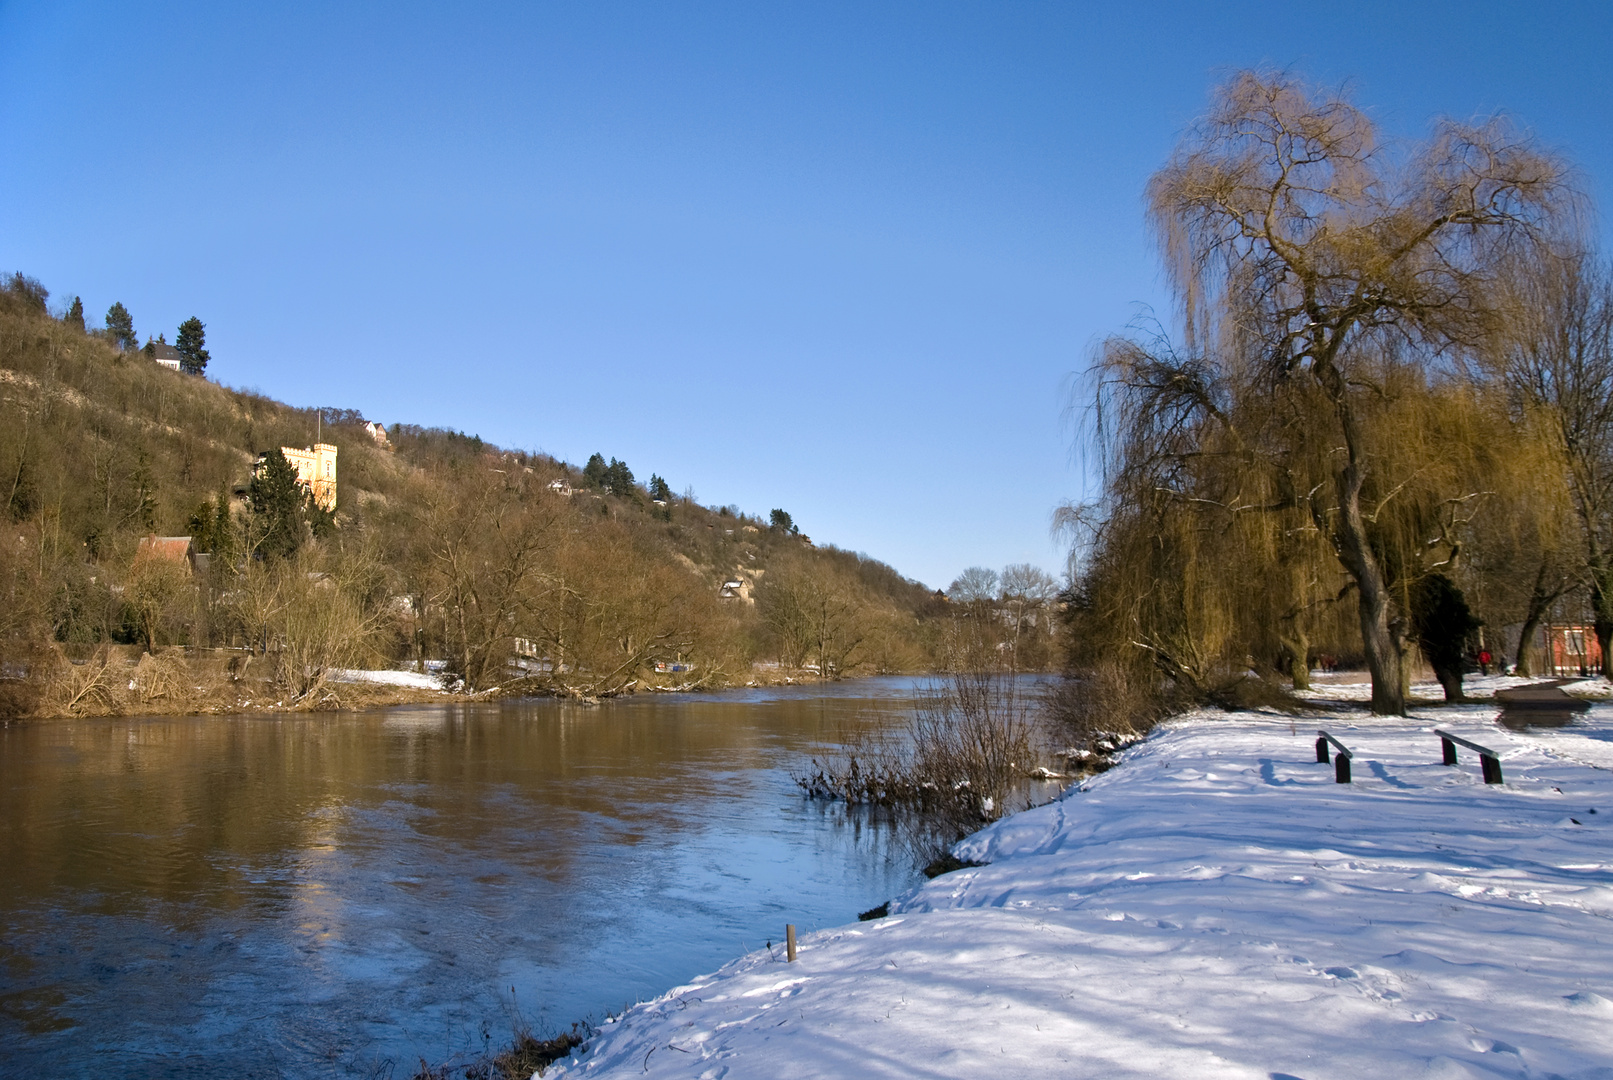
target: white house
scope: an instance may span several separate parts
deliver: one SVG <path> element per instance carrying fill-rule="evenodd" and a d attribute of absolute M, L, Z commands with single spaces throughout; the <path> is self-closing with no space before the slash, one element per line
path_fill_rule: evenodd
<path fill-rule="evenodd" d="M 153 351 L 151 355 L 157 364 L 175 371 L 181 371 L 182 356 L 175 347 L 165 342 L 156 342 L 151 344 Z"/>

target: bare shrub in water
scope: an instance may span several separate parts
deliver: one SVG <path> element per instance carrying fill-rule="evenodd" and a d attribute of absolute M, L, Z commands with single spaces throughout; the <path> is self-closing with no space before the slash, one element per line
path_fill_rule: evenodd
<path fill-rule="evenodd" d="M 912 739 L 910 771 L 921 785 L 933 785 L 943 806 L 962 821 L 972 813 L 980 820 L 991 820 L 1000 815 L 1011 789 L 1034 768 L 1036 755 L 1033 745 L 1037 726 L 1031 712 L 1033 701 L 1023 692 L 1018 679 L 1000 669 L 978 666 L 950 673 L 919 696 L 910 728 Z"/>
<path fill-rule="evenodd" d="M 1003 814 L 1014 788 L 1037 774 L 1038 748 L 1043 731 L 1039 696 L 1023 687 L 1013 672 L 976 650 L 956 650 L 952 669 L 919 692 L 903 738 L 877 734 L 853 738 L 842 755 L 822 762 L 814 760 L 812 773 L 795 779 L 810 795 L 853 804 L 892 808 L 904 812 L 902 820 L 914 830 L 913 845 L 921 849 L 942 848 Z"/>

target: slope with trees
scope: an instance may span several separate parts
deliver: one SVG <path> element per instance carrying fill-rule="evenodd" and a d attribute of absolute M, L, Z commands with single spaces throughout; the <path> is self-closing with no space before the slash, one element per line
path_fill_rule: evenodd
<path fill-rule="evenodd" d="M 458 432 L 398 424 L 379 447 L 354 410 L 296 408 L 160 367 L 134 348 L 133 316 L 119 303 L 108 312 L 106 331 L 85 331 L 69 309 L 53 315 L 44 286 L 20 274 L 0 284 L 0 635 L 0 708 L 68 712 L 189 707 L 174 688 L 200 679 L 131 677 L 137 656 L 215 658 L 255 696 L 313 705 L 352 697 L 332 681 L 342 669 L 444 661 L 466 689 L 610 695 L 657 683 L 657 662 L 681 662 L 679 684 L 716 686 L 763 677 L 758 661 L 814 666 L 820 676 L 930 668 L 942 609 L 928 590 L 869 557 L 811 543 L 732 507 L 711 508 L 677 495 L 659 474 L 642 487 L 625 461 L 596 454 L 581 471 L 544 455 L 507 451 Z M 340 450 L 342 503 L 331 514 L 313 504 L 279 447 L 309 445 L 316 433 Z M 192 566 L 141 554 L 140 538 L 153 534 L 190 536 L 200 557 Z M 786 596 L 823 598 L 811 647 L 782 612 Z M 201 320 L 189 320 L 178 335 L 187 368 L 200 372 L 208 362 Z M 744 580 L 744 595 L 721 596 L 725 581 Z"/>

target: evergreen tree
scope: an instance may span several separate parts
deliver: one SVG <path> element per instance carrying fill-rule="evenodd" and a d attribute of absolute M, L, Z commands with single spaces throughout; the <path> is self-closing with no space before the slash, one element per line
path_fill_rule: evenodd
<path fill-rule="evenodd" d="M 633 493 L 634 476 L 626 463 L 613 458 L 605 471 L 605 485 L 611 493 L 621 496 L 627 496 Z"/>
<path fill-rule="evenodd" d="M 212 550 L 216 561 L 223 563 L 233 561 L 237 550 L 236 535 L 230 501 L 230 494 L 227 485 L 221 484 L 214 508 L 214 519 L 211 532 Z"/>
<path fill-rule="evenodd" d="M 72 303 L 63 319 L 63 323 L 70 328 L 82 333 L 86 330 L 83 305 L 80 297 L 74 296 Z"/>
<path fill-rule="evenodd" d="M 230 508 L 228 487 L 221 485 L 216 499 L 204 499 L 190 517 L 188 525 L 196 550 L 213 554 L 221 560 L 229 557 L 234 545 L 234 531 Z"/>
<path fill-rule="evenodd" d="M 211 356 L 205 348 L 205 324 L 194 315 L 179 326 L 174 349 L 181 354 L 181 369 L 185 374 L 202 375 Z"/>
<path fill-rule="evenodd" d="M 649 484 L 649 488 L 652 499 L 664 502 L 671 502 L 672 494 L 666 481 L 657 474 L 652 474 Z"/>
<path fill-rule="evenodd" d="M 308 493 L 299 480 L 295 468 L 278 448 L 267 453 L 262 460 L 249 486 L 249 497 L 254 520 L 254 531 L 258 537 L 255 553 L 266 562 L 293 556 L 303 544 Z"/>
<path fill-rule="evenodd" d="M 583 479 L 588 486 L 595 488 L 601 488 L 606 485 L 608 468 L 602 455 L 595 452 L 588 460 L 583 471 Z"/>
<path fill-rule="evenodd" d="M 212 536 L 214 517 L 214 509 L 211 499 L 204 499 L 191 514 L 187 523 L 187 528 L 195 550 L 199 552 L 211 552 L 213 547 Z"/>
<path fill-rule="evenodd" d="M 1411 604 L 1415 631 L 1419 645 L 1445 691 L 1447 701 L 1463 701 L 1462 666 L 1470 639 L 1483 623 L 1472 614 L 1461 590 L 1443 573 L 1430 573 L 1418 580 L 1412 591 Z"/>
<path fill-rule="evenodd" d="M 125 351 L 135 351 L 138 347 L 138 338 L 135 332 L 131 314 L 121 302 L 113 302 L 105 317 L 106 333 L 119 348 Z"/>
<path fill-rule="evenodd" d="M 774 508 L 770 514 L 770 528 L 775 531 L 793 535 L 799 532 L 790 514 L 781 508 Z"/>

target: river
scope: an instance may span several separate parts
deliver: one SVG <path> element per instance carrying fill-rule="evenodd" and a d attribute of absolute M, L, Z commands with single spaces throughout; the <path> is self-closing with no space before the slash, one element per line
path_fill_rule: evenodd
<path fill-rule="evenodd" d="M 5 1076 L 410 1077 L 419 1064 L 463 1061 L 507 1043 L 517 1022 L 542 1034 L 652 996 L 785 932 L 844 923 L 919 880 L 911 858 L 883 824 L 800 796 L 789 773 L 854 730 L 901 721 L 915 681 L 877 678 L 833 685 L 625 699 L 591 707 L 552 700 L 406 707 L 364 713 L 132 718 L 16 723 L 0 729 L 0 1070 Z"/>

